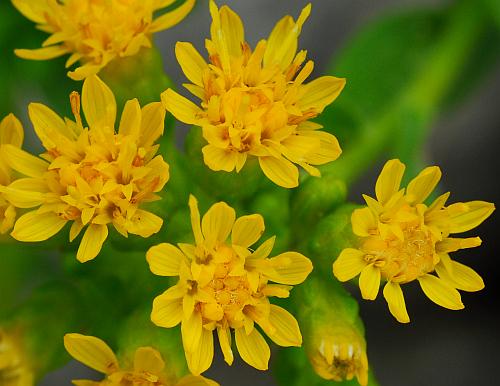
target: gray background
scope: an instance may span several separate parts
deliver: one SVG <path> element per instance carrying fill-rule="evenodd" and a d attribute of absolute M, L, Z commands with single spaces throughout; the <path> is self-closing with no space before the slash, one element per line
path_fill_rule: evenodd
<path fill-rule="evenodd" d="M 417 287 L 410 285 L 405 292 L 412 321 L 410 325 L 400 325 L 390 315 L 381 296 L 374 302 L 361 301 L 361 312 L 366 324 L 369 355 L 370 361 L 382 386 L 439 386 L 443 385 L 466 386 L 478 385 L 491 386 L 499 384 L 496 376 L 499 340 L 498 328 L 500 320 L 495 300 L 498 294 L 498 246 L 497 237 L 498 214 L 482 226 L 479 231 L 484 241 L 484 245 L 466 256 L 471 265 L 485 277 L 486 289 L 474 294 L 462 293 L 466 309 L 456 312 L 442 309 L 428 301 Z M 500 194 L 498 183 L 498 150 L 500 131 L 500 69 L 497 68 L 458 109 L 442 116 L 436 124 L 426 150 L 428 163 L 440 165 L 443 171 L 445 188 L 453 191 L 453 201 L 479 199 L 497 202 Z M 309 57 L 316 61 L 316 76 L 324 69 L 329 59 L 355 31 L 372 19 L 386 12 L 426 5 L 439 6 L 443 1 L 433 0 L 313 0 L 313 11 L 301 34 L 300 47 L 308 50 Z M 295 0 L 230 0 L 226 3 L 240 14 L 245 24 L 247 40 L 252 44 L 269 33 L 277 20 L 287 13 L 296 17 L 307 2 Z M 157 42 L 164 56 L 166 70 L 178 86 L 185 81 L 173 54 L 176 40 L 191 41 L 203 53 L 203 40 L 208 35 L 210 19 L 207 6 L 201 5 L 184 22 L 172 29 L 156 35 Z M 240 364 L 239 360 L 231 367 L 226 366 L 219 356 L 214 366 L 206 375 L 218 380 L 223 385 L 253 385 L 268 386 L 275 385 L 270 375 Z M 69 385 L 71 380 L 88 375 L 86 369 L 72 362 L 67 368 L 48 376 L 39 386 Z M 360 192 L 371 192 L 379 165 L 374 165 L 374 169 L 353 189 L 352 198 L 358 202 Z M 353 294 L 359 298 L 358 290 L 353 289 Z"/>

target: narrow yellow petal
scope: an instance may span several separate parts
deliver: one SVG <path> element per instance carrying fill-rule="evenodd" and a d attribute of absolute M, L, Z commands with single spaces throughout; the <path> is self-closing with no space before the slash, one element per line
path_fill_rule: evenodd
<path fill-rule="evenodd" d="M 29 116 L 37 135 L 46 149 L 51 150 L 61 144 L 60 139 L 74 139 L 70 137 L 70 131 L 66 126 L 64 120 L 48 107 L 39 103 L 30 103 L 28 110 Z"/>
<path fill-rule="evenodd" d="M 265 229 L 264 220 L 262 216 L 258 214 L 252 214 L 254 215 L 243 216 L 238 218 L 235 222 L 232 231 L 231 239 L 233 244 L 248 248 L 249 247 L 259 240 Z"/>
<path fill-rule="evenodd" d="M 20 148 L 23 142 L 24 136 L 24 131 L 21 123 L 15 115 L 11 113 L 1 120 L 0 125 L 0 145 L 6 144 L 10 144 L 16 147 Z"/>
<path fill-rule="evenodd" d="M 393 316 L 401 323 L 409 323 L 410 321 L 409 315 L 408 315 L 402 290 L 398 283 L 387 282 L 383 290 L 383 295 L 387 302 L 390 311 Z"/>
<path fill-rule="evenodd" d="M 270 349 L 264 338 L 262 336 L 255 328 L 247 335 L 244 328 L 239 328 L 235 330 L 236 346 L 241 357 L 245 362 L 257 369 L 262 370 L 267 370 L 270 357 Z"/>
<path fill-rule="evenodd" d="M 204 239 L 201 229 L 201 222 L 197 199 L 193 195 L 189 195 L 189 205 L 190 211 L 191 223 L 196 244 L 198 245 L 202 243 Z"/>
<path fill-rule="evenodd" d="M 355 209 L 351 216 L 352 229 L 354 234 L 361 237 L 367 237 L 374 233 L 373 232 L 377 230 L 377 221 L 370 208 L 364 208 L 360 209 Z"/>
<path fill-rule="evenodd" d="M 186 258 L 183 253 L 178 248 L 171 244 L 165 243 L 160 244 L 152 247 L 147 251 L 146 256 L 151 272 L 157 275 L 164 276 L 179 276 L 181 263 Z"/>
<path fill-rule="evenodd" d="M 44 12 L 46 9 L 42 3 L 32 1 L 20 0 L 11 0 L 12 4 L 17 8 L 20 13 L 30 20 L 31 20 L 38 24 L 42 24 L 46 23 Z"/>
<path fill-rule="evenodd" d="M 55 58 L 63 55 L 69 53 L 68 49 L 62 46 L 49 46 L 51 47 L 46 47 L 35 49 L 15 49 L 14 51 L 17 56 L 23 59 L 36 60 L 46 60 Z"/>
<path fill-rule="evenodd" d="M 376 299 L 379 291 L 381 275 L 379 268 L 373 266 L 373 263 L 364 268 L 361 272 L 359 279 L 359 285 L 363 299 L 372 300 Z"/>
<path fill-rule="evenodd" d="M 230 57 L 239 57 L 242 51 L 241 49 L 244 42 L 244 29 L 243 24 L 239 16 L 226 5 L 221 7 L 219 12 L 220 16 L 220 30 L 218 31 L 219 35 L 224 41 L 224 45 L 227 50 Z"/>
<path fill-rule="evenodd" d="M 426 296 L 435 303 L 445 308 L 454 310 L 464 309 L 460 294 L 457 290 L 447 284 L 442 280 L 435 276 L 428 274 L 426 274 L 418 278 L 421 287 Z"/>
<path fill-rule="evenodd" d="M 67 221 L 62 219 L 56 214 L 52 212 L 39 214 L 35 211 L 31 211 L 21 216 L 17 221 L 11 234 L 13 238 L 20 241 L 31 242 L 44 241 L 56 234 L 63 228 Z"/>
<path fill-rule="evenodd" d="M 213 333 L 203 328 L 202 333 L 200 339 L 196 342 L 193 351 L 189 355 L 189 360 L 187 357 L 188 366 L 190 371 L 195 375 L 199 375 L 208 369 L 211 365 L 213 360 L 214 350 Z"/>
<path fill-rule="evenodd" d="M 271 272 L 266 274 L 270 280 L 281 284 L 294 285 L 302 283 L 307 277 L 309 275 L 313 268 L 312 262 L 305 256 L 297 252 L 286 252 L 270 259 L 269 260 L 269 264 L 273 267 L 275 272 Z"/>
<path fill-rule="evenodd" d="M 322 76 L 302 86 L 301 89 L 302 96 L 297 105 L 304 111 L 312 109 L 317 112 L 321 112 L 339 96 L 345 85 L 346 81 L 342 78 L 338 78 L 331 76 Z"/>
<path fill-rule="evenodd" d="M 208 65 L 203 58 L 194 47 L 191 43 L 183 42 L 177 42 L 175 47 L 175 51 L 176 57 L 184 73 L 189 80 L 196 85 L 203 86 L 203 82 L 202 77 L 203 73 L 208 67 Z"/>
<path fill-rule="evenodd" d="M 139 372 L 144 372 L 156 375 L 161 374 L 165 366 L 165 364 L 159 352 L 151 347 L 140 347 L 135 351 L 134 362 L 134 371 Z"/>
<path fill-rule="evenodd" d="M 108 235 L 108 229 L 106 225 L 102 225 L 90 224 L 85 232 L 78 249 L 77 254 L 77 260 L 83 263 L 93 259 L 98 255 L 102 247 L 102 246 Z"/>
<path fill-rule="evenodd" d="M 188 375 L 179 380 L 179 382 L 174 386 L 221 386 L 216 382 L 211 380 L 200 376 L 199 376 Z"/>
<path fill-rule="evenodd" d="M 119 126 L 119 134 L 125 136 L 129 135 L 135 138 L 138 138 L 140 134 L 141 124 L 141 120 L 142 114 L 140 105 L 138 100 L 135 98 L 131 100 L 128 100 L 125 104 L 122 114 Z"/>
<path fill-rule="evenodd" d="M 344 282 L 350 280 L 360 274 L 367 264 L 363 257 L 364 257 L 364 252 L 356 249 L 350 248 L 345 248 L 338 257 L 333 264 L 333 274 L 339 281 Z"/>
<path fill-rule="evenodd" d="M 229 149 L 222 149 L 210 144 L 203 147 L 202 151 L 204 158 L 204 163 L 211 169 L 215 171 L 223 171 L 230 172 L 234 170 L 237 166 L 238 160 L 238 153 Z"/>
<path fill-rule="evenodd" d="M 443 264 L 438 264 L 436 267 L 436 271 L 441 279 L 451 286 L 457 289 L 469 292 L 475 292 L 481 290 L 485 287 L 484 282 L 480 275 L 471 268 L 455 261 L 450 260 L 448 267 Z"/>
<path fill-rule="evenodd" d="M 435 188 L 441 178 L 441 172 L 440 168 L 436 166 L 426 168 L 416 177 L 409 183 L 406 191 L 408 203 L 414 204 L 421 203 L 425 201 Z"/>
<path fill-rule="evenodd" d="M 335 160 L 341 155 L 342 151 L 338 141 L 336 137 L 329 133 L 321 131 L 313 130 L 300 130 L 300 136 L 305 137 L 309 137 L 319 139 L 320 147 L 314 152 L 306 156 L 306 161 L 313 165 L 322 165 Z"/>
<path fill-rule="evenodd" d="M 153 302 L 153 306 L 151 314 L 151 321 L 156 325 L 160 327 L 170 328 L 176 326 L 181 322 L 183 313 L 182 312 L 182 297 L 175 297 L 177 289 L 175 288 L 166 291 L 162 294 L 156 297 Z"/>
<path fill-rule="evenodd" d="M 288 347 L 292 346 L 299 347 L 302 345 L 302 337 L 298 323 L 294 316 L 284 309 L 278 306 L 271 304 L 269 318 L 269 323 L 274 329 L 271 331 L 263 326 L 261 326 L 266 334 L 278 345 L 284 347 Z"/>
<path fill-rule="evenodd" d="M 161 94 L 161 99 L 164 107 L 168 111 L 177 119 L 187 124 L 197 124 L 199 120 L 203 113 L 201 109 L 192 102 L 171 89 L 168 89 Z"/>
<path fill-rule="evenodd" d="M 163 224 L 163 219 L 160 217 L 146 210 L 138 209 L 135 213 L 126 229 L 129 232 L 140 236 L 146 238 L 158 232 L 161 228 Z"/>
<path fill-rule="evenodd" d="M 267 177 L 276 184 L 282 187 L 287 188 L 293 188 L 298 186 L 298 179 L 299 175 L 298 168 L 289 161 L 283 158 L 277 158 L 269 156 L 259 157 L 259 163 L 262 170 Z"/>
<path fill-rule="evenodd" d="M 405 165 L 397 159 L 394 159 L 387 162 L 384 166 L 377 180 L 375 189 L 376 193 L 377 200 L 383 205 L 387 203 L 391 198 L 394 194 L 398 192 L 405 169 Z"/>
<path fill-rule="evenodd" d="M 441 241 L 437 242 L 435 247 L 437 253 L 447 253 L 457 251 L 461 249 L 472 248 L 476 247 L 481 245 L 482 241 L 479 237 L 473 237 L 469 238 L 445 238 Z"/>
<path fill-rule="evenodd" d="M 4 159 L 11 168 L 29 177 L 41 177 L 48 170 L 49 164 L 45 161 L 26 152 L 13 145 L 7 144 L 1 146 L 1 152 Z"/>
<path fill-rule="evenodd" d="M 231 231 L 236 217 L 235 210 L 222 201 L 213 205 L 212 206 L 203 217 L 201 224 L 203 234 L 205 239 L 210 245 L 214 245 L 215 242 L 225 242 Z"/>
<path fill-rule="evenodd" d="M 142 115 L 140 133 L 139 145 L 147 148 L 148 147 L 152 146 L 155 141 L 163 134 L 164 130 L 165 110 L 161 102 L 153 102 L 146 105 L 142 108 Z"/>
<path fill-rule="evenodd" d="M 75 359 L 85 365 L 99 372 L 106 374 L 110 374 L 116 371 L 119 367 L 117 359 L 113 352 L 105 342 L 95 337 L 72 333 L 64 335 L 64 345 L 68 353 Z"/>
<path fill-rule="evenodd" d="M 473 201 L 465 203 L 459 203 L 453 204 L 447 207 L 448 210 L 453 213 L 450 219 L 450 233 L 459 233 L 468 231 L 478 226 L 492 214 L 495 209 L 495 205 L 491 203 L 482 201 Z M 460 211 L 454 212 L 454 208 L 462 205 L 466 205 L 466 211 Z"/>
<path fill-rule="evenodd" d="M 154 20 L 150 27 L 149 32 L 157 32 L 163 30 L 168 29 L 174 26 L 183 20 L 191 11 L 194 5 L 196 0 L 186 0 L 183 4 L 172 11 L 164 14 Z"/>
<path fill-rule="evenodd" d="M 82 107 L 88 124 L 91 129 L 106 134 L 114 134 L 114 128 L 116 117 L 116 100 L 110 88 L 100 79 L 94 75 L 85 79 L 82 90 Z"/>
<path fill-rule="evenodd" d="M 231 348 L 231 332 L 229 328 L 219 327 L 218 326 L 217 330 L 220 346 L 223 353 L 224 359 L 227 364 L 232 365 L 234 358 L 233 352 Z"/>
<path fill-rule="evenodd" d="M 196 350 L 202 336 L 202 332 L 203 328 L 202 323 L 202 315 L 198 312 L 193 312 L 189 318 L 183 318 L 181 326 L 181 331 L 184 348 L 187 354 L 192 352 Z"/>

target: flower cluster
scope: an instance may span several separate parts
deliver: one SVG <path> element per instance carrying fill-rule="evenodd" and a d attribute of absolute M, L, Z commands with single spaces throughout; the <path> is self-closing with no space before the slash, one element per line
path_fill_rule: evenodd
<path fill-rule="evenodd" d="M 196 199 L 191 195 L 189 202 L 195 245 L 183 244 L 174 245 L 165 243 L 152 247 L 146 254 L 152 273 L 162 276 L 179 276 L 179 282 L 155 299 L 151 316 L 153 322 L 162 327 L 173 327 L 182 322 L 182 337 L 189 368 L 195 374 L 199 374 L 210 367 L 213 357 L 213 331 L 217 330 L 220 345 L 226 362 L 232 365 L 233 355 L 231 347 L 231 329 L 235 330 L 236 345 L 243 360 L 259 370 L 267 370 L 270 354 L 269 346 L 256 328 L 255 323 L 279 346 L 301 346 L 302 338 L 297 321 L 289 312 L 269 302 L 270 297 L 288 298 L 292 285 L 301 284 L 312 270 L 312 263 L 308 258 L 297 252 L 286 252 L 269 259 L 276 238 L 271 237 L 252 252 L 249 248 L 256 243 L 264 232 L 264 221 L 260 215 L 249 215 L 236 218 L 234 209 L 222 202 L 213 205 L 201 220 Z"/>
<path fill-rule="evenodd" d="M 70 54 L 65 66 L 69 67 L 79 61 L 82 65 L 68 74 L 72 79 L 80 80 L 97 73 L 110 62 L 116 58 L 136 55 L 142 47 L 151 47 L 151 35 L 156 32 L 170 28 L 184 19 L 194 6 L 196 0 L 187 0 L 179 7 L 154 18 L 154 14 L 173 4 L 175 0 L 94 0 L 90 1 L 74 0 L 11 0 L 15 7 L 26 17 L 36 23 L 39 29 L 51 35 L 43 44 L 42 48 L 32 50 L 26 49 L 16 49 L 16 54 L 24 59 L 44 60 Z"/>
<path fill-rule="evenodd" d="M 63 119 L 46 106 L 36 103 L 29 104 L 29 115 L 36 133 L 46 150 L 41 157 L 35 157 L 13 144 L 4 144 L 1 149 L 2 159 L 13 169 L 25 176 L 2 188 L 3 196 L 17 208 L 37 208 L 21 216 L 15 224 L 12 236 L 19 241 L 33 242 L 46 240 L 60 231 L 66 223 L 71 222 L 70 241 L 76 238 L 82 230 L 86 227 L 77 255 L 78 261 L 85 262 L 97 256 L 108 234 L 108 224 L 112 224 L 115 229 L 125 237 L 130 233 L 147 237 L 159 231 L 163 222 L 161 218 L 139 207 L 143 202 L 158 200 L 158 193 L 169 179 L 169 166 L 157 152 L 158 148 L 155 142 L 163 132 L 165 111 L 159 102 L 151 103 L 141 108 L 137 99 L 128 101 L 124 108 L 117 133 L 115 132 L 116 104 L 113 93 L 96 75 L 85 80 L 82 92 L 82 105 L 88 127 L 84 126 L 80 112 L 80 95 L 72 92 L 70 99 L 75 120 Z"/>
<path fill-rule="evenodd" d="M 220 9 L 210 0 L 210 11 L 212 16 L 211 39 L 205 42 L 209 57 L 208 64 L 190 43 L 182 42 L 177 43 L 175 53 L 184 73 L 191 83 L 184 86 L 202 102 L 200 107 L 170 89 L 162 93 L 162 100 L 166 108 L 180 121 L 202 127 L 203 136 L 208 143 L 203 149 L 204 162 L 211 169 L 217 171 L 241 171 L 249 157 L 257 157 L 264 174 L 277 185 L 288 188 L 298 186 L 298 165 L 314 176 L 319 176 L 320 172 L 315 166 L 325 164 L 338 158 L 341 152 L 337 139 L 331 134 L 320 130 L 321 125 L 308 121 L 320 114 L 324 108 L 335 100 L 345 86 L 345 80 L 331 76 L 324 76 L 306 83 L 315 63 L 306 60 L 306 51 L 297 52 L 298 40 L 302 27 L 312 9 L 310 5 L 305 7 L 297 21 L 289 16 L 284 17 L 276 26 L 267 40 L 261 40 L 253 51 L 245 41 L 243 25 L 238 15 L 225 5 Z"/>
<path fill-rule="evenodd" d="M 449 253 L 462 249 L 476 247 L 482 243 L 480 237 L 461 238 L 449 237 L 451 235 L 468 231 L 476 227 L 489 217 L 494 210 L 494 204 L 482 201 L 475 201 L 446 205 L 450 192 L 437 197 L 429 206 L 424 203 L 436 186 L 441 177 L 440 168 L 433 166 L 425 169 L 409 183 L 406 189 L 400 187 L 405 167 L 399 160 L 394 159 L 387 162 L 379 176 L 375 187 L 376 199 L 365 195 L 366 207 L 354 211 L 352 215 L 352 230 L 359 238 L 359 245 L 355 248 L 344 249 L 333 265 L 333 274 L 341 281 L 347 281 L 359 275 L 359 284 L 363 298 L 371 300 L 376 299 L 382 278 L 386 282 L 383 292 L 390 311 L 399 322 L 406 323 L 410 321 L 406 308 L 401 285 L 417 280 L 427 297 L 437 304 L 449 309 L 456 310 L 464 308 L 458 289 L 468 291 L 479 291 L 485 286 L 479 275 L 470 268 L 450 258 Z"/>
<path fill-rule="evenodd" d="M 0 385 L 5 386 L 30 386 L 34 384 L 34 378 L 33 373 L 30 367 L 29 361 L 26 357 L 21 345 L 18 334 L 14 333 L 11 331 L 8 332 L 0 327 Z"/>

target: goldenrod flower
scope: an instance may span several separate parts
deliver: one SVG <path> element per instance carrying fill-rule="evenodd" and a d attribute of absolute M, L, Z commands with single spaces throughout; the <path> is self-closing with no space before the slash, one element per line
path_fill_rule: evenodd
<path fill-rule="evenodd" d="M 250 250 L 264 232 L 264 222 L 262 216 L 255 214 L 236 218 L 234 209 L 222 202 L 214 204 L 202 218 L 201 223 L 196 199 L 191 195 L 189 202 L 195 245 L 183 244 L 174 245 L 165 243 L 152 247 L 146 254 L 152 273 L 162 276 L 179 276 L 179 282 L 154 300 L 151 318 L 156 325 L 169 328 L 181 323 L 182 338 L 187 361 L 192 374 L 200 374 L 211 366 L 214 352 L 213 331 L 217 330 L 220 345 L 226 362 L 232 365 L 231 329 L 235 330 L 236 346 L 243 360 L 258 369 L 267 370 L 270 356 L 269 346 L 256 328 L 255 323 L 279 346 L 301 346 L 302 338 L 297 321 L 290 313 L 280 307 L 270 304 L 269 297 L 288 297 L 292 286 L 304 281 L 312 269 L 311 260 L 297 252 L 286 252 L 269 259 L 276 238 L 271 237 L 254 250 Z"/>
<path fill-rule="evenodd" d="M 34 386 L 34 377 L 27 358 L 21 347 L 19 337 L 0 328 L 0 385 L 5 386 Z"/>
<path fill-rule="evenodd" d="M 16 211 L 14 206 L 9 202 L 2 189 L 10 184 L 13 180 L 12 171 L 4 159 L 0 151 L 0 234 L 4 234 L 10 230 L 14 224 L 16 216 Z M 23 127 L 18 119 L 12 114 L 10 114 L 0 121 L 0 145 L 9 144 L 18 148 L 22 146 L 24 135 Z"/>
<path fill-rule="evenodd" d="M 315 65 L 310 60 L 301 68 L 306 59 L 306 51 L 297 52 L 298 40 L 302 27 L 311 10 L 311 5 L 306 6 L 296 22 L 291 16 L 284 17 L 276 26 L 267 40 L 261 40 L 253 52 L 245 40 L 243 25 L 238 15 L 225 5 L 220 9 L 210 0 L 210 12 L 212 16 L 211 39 L 205 42 L 209 57 L 208 64 L 190 43 L 178 42 L 175 51 L 182 70 L 191 83 L 184 86 L 202 102 L 199 107 L 169 88 L 162 95 L 163 104 L 179 121 L 203 127 L 203 136 L 208 143 L 202 150 L 205 164 L 211 169 L 217 171 L 240 171 L 249 157 L 257 157 L 264 174 L 275 183 L 283 187 L 292 188 L 298 185 L 298 164 L 312 175 L 319 176 L 319 170 L 312 165 L 322 165 L 338 158 L 341 152 L 337 139 L 333 135 L 319 130 L 321 126 L 308 120 L 322 112 L 325 107 L 334 101 L 344 87 L 345 80 L 329 76 L 324 76 L 305 84 Z"/>
<path fill-rule="evenodd" d="M 121 116 L 118 133 L 115 132 L 116 104 L 112 91 L 96 75 L 85 79 L 82 94 L 82 104 L 88 126 L 84 127 L 80 113 L 80 95 L 72 92 L 70 98 L 75 120 L 63 119 L 46 106 L 36 103 L 29 104 L 29 115 L 37 134 L 46 150 L 40 159 L 12 145 L 2 145 L 3 157 L 11 167 L 27 177 L 13 181 L 3 193 L 14 206 L 21 208 L 38 208 L 21 216 L 15 224 L 12 236 L 17 240 L 31 242 L 46 240 L 60 231 L 67 222 L 71 222 L 70 241 L 76 238 L 83 228 L 87 227 L 77 253 L 77 259 L 82 262 L 92 259 L 98 254 L 108 234 L 108 224 L 112 224 L 117 231 L 127 238 L 129 232 L 146 238 L 159 231 L 163 222 L 161 218 L 140 208 L 142 203 L 159 199 L 155 193 L 161 190 L 169 178 L 169 166 L 157 152 L 158 148 L 154 143 L 164 130 L 164 110 L 159 102 L 149 104 L 141 108 L 137 99 L 128 101 Z"/>
<path fill-rule="evenodd" d="M 165 363 L 160 353 L 155 349 L 151 347 L 139 347 L 135 352 L 133 363 L 125 368 L 121 368 L 115 355 L 109 346 L 103 341 L 95 337 L 78 334 L 66 334 L 64 338 L 64 344 L 67 351 L 73 358 L 87 366 L 101 373 L 105 374 L 106 378 L 103 381 L 97 382 L 86 380 L 76 380 L 72 382 L 77 386 L 99 385 L 116 386 L 127 386 L 131 385 L 150 386 L 218 386 L 218 383 L 203 377 L 188 375 L 179 380 L 175 379 L 165 368 Z"/>
<path fill-rule="evenodd" d="M 331 328 L 327 326 L 325 329 L 313 332 L 316 340 L 308 345 L 316 348 L 308 353 L 312 365 L 318 375 L 327 380 L 331 380 L 339 382 L 356 378 L 361 386 L 366 386 L 368 382 L 368 360 L 366 352 L 366 340 L 353 329 L 345 326 L 335 326 Z"/>
<path fill-rule="evenodd" d="M 116 58 L 136 55 L 142 47 L 152 47 L 151 35 L 156 32 L 170 28 L 184 19 L 194 6 L 196 0 L 187 0 L 179 7 L 154 19 L 154 14 L 173 4 L 175 0 L 12 0 L 13 4 L 23 15 L 37 24 L 37 28 L 51 35 L 38 50 L 18 49 L 14 52 L 23 59 L 44 60 L 70 54 L 65 67 L 69 67 L 79 61 L 82 66 L 67 74 L 73 79 L 80 80 L 97 73 L 110 62 Z"/>
<path fill-rule="evenodd" d="M 494 204 L 481 201 L 473 201 L 445 206 L 449 192 L 438 197 L 428 206 L 424 202 L 432 192 L 441 178 L 441 172 L 438 166 L 428 167 L 409 183 L 407 189 L 399 189 L 405 166 L 398 160 L 390 160 L 385 165 L 377 181 L 375 189 L 376 199 L 364 195 L 367 207 L 355 210 L 352 215 L 352 228 L 355 235 L 359 236 L 359 245 L 355 248 L 344 249 L 333 265 L 333 273 L 341 281 L 347 281 L 360 274 L 359 284 L 363 298 L 371 300 L 375 299 L 378 293 L 381 279 L 386 281 L 383 292 L 391 313 L 402 323 L 410 322 L 400 285 L 417 280 L 427 297 L 437 304 L 449 309 L 455 310 L 464 308 L 458 289 L 466 291 L 478 291 L 484 287 L 483 279 L 471 268 L 450 259 L 449 253 L 462 249 L 476 247 L 482 243 L 480 237 L 460 238 L 450 237 L 450 235 L 468 231 L 476 227 L 489 217 L 494 210 Z"/>

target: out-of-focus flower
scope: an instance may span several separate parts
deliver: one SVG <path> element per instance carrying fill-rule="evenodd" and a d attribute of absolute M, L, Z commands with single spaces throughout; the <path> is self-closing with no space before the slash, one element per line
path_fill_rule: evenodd
<path fill-rule="evenodd" d="M 460 238 L 450 237 L 450 235 L 468 231 L 476 227 L 492 214 L 495 208 L 491 202 L 473 201 L 445 206 L 449 192 L 438 197 L 428 206 L 424 202 L 432 192 L 441 178 L 440 168 L 433 166 L 425 169 L 409 183 L 407 188 L 399 189 L 405 166 L 398 160 L 390 160 L 385 165 L 377 181 L 375 189 L 376 199 L 364 195 L 367 207 L 354 210 L 351 220 L 354 234 L 359 236 L 359 244 L 354 248 L 345 248 L 333 265 L 333 273 L 341 281 L 347 281 L 360 274 L 359 284 L 363 298 L 371 300 L 376 299 L 382 279 L 386 281 L 383 292 L 390 311 L 399 322 L 406 323 L 410 321 L 406 308 L 401 285 L 418 279 L 424 293 L 435 303 L 449 309 L 455 310 L 464 308 L 458 289 L 466 291 L 478 291 L 484 287 L 483 280 L 473 269 L 450 259 L 449 253 L 462 249 L 476 247 L 482 243 L 480 237 Z"/>
<path fill-rule="evenodd" d="M 3 158 L 0 151 L 0 234 L 4 234 L 10 230 L 14 224 L 16 216 L 16 212 L 15 208 L 7 199 L 2 192 L 2 188 L 9 185 L 12 181 L 12 171 Z M 23 142 L 24 136 L 23 128 L 20 122 L 13 114 L 9 114 L 0 121 L 0 145 L 9 144 L 18 148 L 21 148 Z"/>
<path fill-rule="evenodd" d="M 101 373 L 105 374 L 106 378 L 100 382 L 85 380 L 76 380 L 72 382 L 77 386 L 103 385 L 114 386 L 126 386 L 130 385 L 151 386 L 218 386 L 218 383 L 203 377 L 188 375 L 179 380 L 175 379 L 167 375 L 164 361 L 160 353 L 155 349 L 151 347 L 140 347 L 136 350 L 132 365 L 124 368 L 121 368 L 115 355 L 109 346 L 103 341 L 95 337 L 71 333 L 64 336 L 64 344 L 67 351 L 73 358 L 87 366 Z"/>
<path fill-rule="evenodd" d="M 262 216 L 255 214 L 236 218 L 234 209 L 222 202 L 213 205 L 201 220 L 196 199 L 191 195 L 189 202 L 195 245 L 178 244 L 179 248 L 173 245 L 164 243 L 153 247 L 146 254 L 152 273 L 162 276 L 179 276 L 179 282 L 155 299 L 151 316 L 153 322 L 159 326 L 169 328 L 181 323 L 182 338 L 188 366 L 194 374 L 200 374 L 211 366 L 214 352 L 213 331 L 217 330 L 220 345 L 226 362 L 232 365 L 231 329 L 235 330 L 236 346 L 243 360 L 257 369 L 267 370 L 270 353 L 269 346 L 256 327 L 255 322 L 279 346 L 301 346 L 302 338 L 297 321 L 288 311 L 270 303 L 269 298 L 275 296 L 285 298 L 289 296 L 290 286 L 302 283 L 312 270 L 311 260 L 299 253 L 287 252 L 268 259 L 274 245 L 274 237 L 270 238 L 253 251 L 249 248 L 258 241 L 264 231 L 264 222 Z"/>
<path fill-rule="evenodd" d="M 192 94 L 201 100 L 200 107 L 169 88 L 162 95 L 162 100 L 166 108 L 180 121 L 202 127 L 203 135 L 208 144 L 202 149 L 205 163 L 210 169 L 217 171 L 240 171 L 249 157 L 257 157 L 264 174 L 275 183 L 283 187 L 292 188 L 298 185 L 298 165 L 314 176 L 320 176 L 319 170 L 313 165 L 322 165 L 338 158 L 341 152 L 337 139 L 333 135 L 319 130 L 321 125 L 308 121 L 321 113 L 325 107 L 335 100 L 345 85 L 345 79 L 326 76 L 304 83 L 315 67 L 312 61 L 306 61 L 306 51 L 297 52 L 298 40 L 302 27 L 311 10 L 311 5 L 306 6 L 296 22 L 291 16 L 284 17 L 276 26 L 267 40 L 261 40 L 253 52 L 245 40 L 243 25 L 238 15 L 225 5 L 219 10 L 214 1 L 210 1 L 210 10 L 212 17 L 211 40 L 205 41 L 210 60 L 208 64 L 190 43 L 180 42 L 176 45 L 176 56 L 184 73 L 191 83 L 184 85 Z"/>
<path fill-rule="evenodd" d="M 0 328 L 0 385 L 5 386 L 30 386 L 34 385 L 34 377 L 29 364 L 29 361 L 21 348 L 19 338 L 16 334 L 12 334 Z"/>
<path fill-rule="evenodd" d="M 12 0 L 13 5 L 26 17 L 36 23 L 37 28 L 51 35 L 39 49 L 18 49 L 14 52 L 23 59 L 44 60 L 70 54 L 65 67 L 69 67 L 80 61 L 81 66 L 67 74 L 73 79 L 80 80 L 97 73 L 111 61 L 116 58 L 136 55 L 142 47 L 152 47 L 151 37 L 153 33 L 170 28 L 184 19 L 194 6 L 196 0 L 186 0 L 182 5 L 155 18 L 154 14 L 173 4 L 176 0 Z"/>
<path fill-rule="evenodd" d="M 29 105 L 29 115 L 37 134 L 46 150 L 39 159 L 13 145 L 2 145 L 2 155 L 10 167 L 28 177 L 16 180 L 3 190 L 6 198 L 15 206 L 21 208 L 37 208 L 19 217 L 11 234 L 15 239 L 28 242 L 43 241 L 58 233 L 67 222 L 71 222 L 70 241 L 76 238 L 83 228 L 87 226 L 77 253 L 77 259 L 82 262 L 93 259 L 100 251 L 103 243 L 108 235 L 108 224 L 112 224 L 117 231 L 127 238 L 129 232 L 146 238 L 159 231 L 163 222 L 161 218 L 140 208 L 142 203 L 159 199 L 155 193 L 161 190 L 169 178 L 169 166 L 157 152 L 158 148 L 154 143 L 164 131 L 164 110 L 159 102 L 149 104 L 141 108 L 137 99 L 128 101 L 121 116 L 118 133 L 115 132 L 116 104 L 112 91 L 95 75 L 85 80 L 82 93 L 82 105 L 88 127 L 84 126 L 80 112 L 80 96 L 76 92 L 71 94 L 70 99 L 75 121 L 61 118 L 49 108 L 41 104 L 33 103 Z"/>

